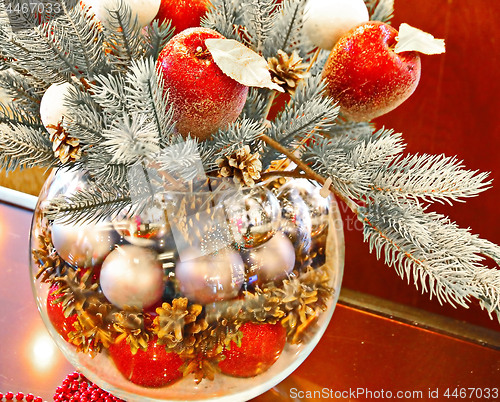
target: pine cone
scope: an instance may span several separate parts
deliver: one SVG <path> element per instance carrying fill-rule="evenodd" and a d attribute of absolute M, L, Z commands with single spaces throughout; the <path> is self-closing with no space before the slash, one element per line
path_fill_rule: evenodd
<path fill-rule="evenodd" d="M 280 305 L 281 303 L 280 298 L 273 294 L 273 292 L 270 288 L 262 290 L 258 287 L 255 292 L 245 292 L 244 303 L 243 301 L 242 311 L 239 316 L 241 320 L 245 322 L 248 321 L 256 323 L 265 323 L 274 324 L 280 320 L 285 314 Z"/>
<path fill-rule="evenodd" d="M 53 143 L 52 148 L 56 157 L 60 159 L 63 164 L 69 161 L 74 162 L 80 159 L 81 155 L 81 149 L 79 140 L 75 138 L 69 136 L 63 125 L 61 120 L 57 125 L 49 125 L 48 128 L 52 130 L 50 130 L 50 139 Z"/>
<path fill-rule="evenodd" d="M 41 282 L 47 282 L 52 284 L 55 280 L 55 278 L 64 275 L 66 271 L 66 265 L 56 252 L 53 246 L 50 234 L 47 229 L 44 229 L 38 237 L 38 248 L 32 250 L 32 255 L 35 262 L 39 269 L 36 275 L 36 279 L 41 278 Z"/>
<path fill-rule="evenodd" d="M 153 331 L 158 337 L 158 343 L 166 345 L 167 348 L 177 353 L 181 353 L 187 350 L 191 350 L 194 346 L 196 342 L 196 334 L 206 329 L 208 325 L 204 319 L 199 317 L 202 311 L 202 306 L 197 304 L 188 305 L 188 298 L 177 298 L 172 301 L 172 306 L 168 303 L 163 303 L 162 307 L 157 308 L 158 316 L 154 319 L 153 326 Z"/>
<path fill-rule="evenodd" d="M 121 340 L 126 339 L 126 341 L 130 346 L 132 354 L 136 354 L 139 349 L 146 351 L 150 337 L 150 333 L 146 330 L 144 316 L 141 309 L 137 307 L 125 307 L 124 310 L 113 314 L 113 329 L 119 334 L 114 343 L 119 343 Z"/>
<path fill-rule="evenodd" d="M 301 62 L 303 61 L 295 50 L 290 56 L 281 50 L 278 50 L 278 56 L 269 58 L 268 63 L 269 69 L 271 73 L 272 81 L 278 84 L 287 92 L 293 96 L 297 88 L 299 82 L 308 75 L 306 71 L 307 65 Z"/>
<path fill-rule="evenodd" d="M 260 179 L 260 175 L 262 168 L 262 164 L 260 160 L 260 155 L 257 153 L 251 154 L 249 145 L 245 145 L 244 147 L 225 157 L 217 160 L 216 162 L 220 169 L 219 172 L 220 176 L 225 177 L 233 177 L 234 183 L 245 185 L 251 187 L 255 185 L 255 180 Z"/>
<path fill-rule="evenodd" d="M 94 356 L 104 348 L 109 348 L 109 346 L 115 342 L 115 332 L 110 319 L 113 307 L 110 303 L 90 303 L 85 310 L 78 313 L 77 321 L 73 325 L 75 330 L 68 334 L 69 341 L 77 347 L 77 351 L 89 354 Z"/>

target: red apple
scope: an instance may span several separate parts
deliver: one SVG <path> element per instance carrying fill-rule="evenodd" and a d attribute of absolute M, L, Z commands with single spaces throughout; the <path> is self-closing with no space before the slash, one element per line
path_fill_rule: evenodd
<path fill-rule="evenodd" d="M 166 20 L 171 20 L 176 33 L 178 33 L 188 28 L 200 26 L 201 17 L 204 16 L 211 4 L 209 0 L 161 0 L 160 8 L 155 18 L 157 21 L 158 19 L 160 23 Z"/>
<path fill-rule="evenodd" d="M 73 314 L 65 318 L 63 306 L 61 301 L 57 302 L 61 295 L 56 294 L 59 288 L 59 284 L 54 284 L 50 288 L 46 304 L 47 314 L 53 326 L 60 335 L 67 341 L 69 341 L 68 334 L 74 330 L 73 324 L 77 321 L 77 314 Z"/>
<path fill-rule="evenodd" d="M 233 376 L 240 377 L 253 377 L 267 370 L 274 364 L 281 354 L 286 342 L 286 330 L 279 322 L 275 324 L 258 324 L 247 322 L 240 327 L 240 330 L 243 334 L 240 347 L 231 341 L 230 349 L 226 349 L 223 353 L 225 357 L 219 364 L 222 373 Z"/>
<path fill-rule="evenodd" d="M 178 354 L 171 352 L 167 352 L 165 346 L 157 344 L 157 338 L 153 338 L 148 343 L 148 347 L 146 351 L 139 349 L 136 354 L 132 354 L 129 344 L 124 340 L 110 346 L 108 350 L 111 357 L 117 368 L 122 374 L 126 378 L 133 383 L 146 387 L 151 387 L 153 388 L 162 387 L 183 376 L 179 369 L 182 365 L 183 361 Z"/>
<path fill-rule="evenodd" d="M 190 134 L 202 140 L 208 138 L 217 130 L 236 120 L 242 110 L 246 100 L 248 88 L 223 73 L 214 61 L 205 44 L 205 40 L 211 38 L 225 38 L 220 34 L 212 29 L 198 27 L 187 29 L 176 35 L 169 41 L 160 54 L 157 62 L 164 78 L 164 89 L 169 93 L 169 103 L 173 108 L 177 131 L 184 136 Z"/>
<path fill-rule="evenodd" d="M 393 49 L 397 41 L 398 32 L 392 27 L 384 23 L 374 21 L 361 24 L 342 36 L 333 49 L 323 71 L 323 76 L 327 84 L 327 93 L 340 103 L 342 114 L 351 119 L 358 121 L 370 120 L 389 112 L 405 101 L 415 90 L 419 82 L 421 67 L 419 54 L 415 51 L 395 53 Z"/>

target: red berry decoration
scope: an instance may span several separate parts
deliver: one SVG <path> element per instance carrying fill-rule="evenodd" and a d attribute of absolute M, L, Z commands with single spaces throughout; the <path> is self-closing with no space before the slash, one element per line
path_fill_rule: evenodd
<path fill-rule="evenodd" d="M 232 341 L 231 348 L 227 349 L 223 352 L 225 359 L 219 363 L 220 370 L 226 374 L 239 377 L 253 377 L 269 369 L 279 357 L 286 343 L 286 330 L 280 323 L 274 324 L 262 324 L 246 323 L 241 326 L 240 331 L 244 334 L 241 343 L 241 347 L 239 347 Z"/>
<path fill-rule="evenodd" d="M 171 352 L 167 352 L 165 346 L 157 344 L 157 339 L 153 339 L 149 341 L 147 350 L 143 351 L 139 349 L 135 355 L 131 352 L 129 344 L 124 340 L 109 347 L 109 353 L 118 370 L 130 381 L 138 385 L 155 388 L 162 387 L 183 376 L 179 368 L 183 365 L 183 360 L 175 353 Z"/>
<path fill-rule="evenodd" d="M 189 28 L 176 35 L 169 41 L 160 54 L 157 62 L 164 78 L 164 89 L 168 91 L 169 101 L 173 108 L 177 131 L 184 136 L 190 134 L 202 140 L 209 138 L 214 132 L 236 120 L 242 110 L 246 100 L 248 88 L 223 73 L 214 61 L 205 44 L 205 39 L 224 39 L 222 35 L 215 31 L 207 28 Z"/>
<path fill-rule="evenodd" d="M 175 27 L 175 33 L 179 33 L 185 29 L 193 27 L 199 27 L 201 18 L 207 11 L 210 5 L 210 0 L 161 0 L 160 8 L 155 18 L 157 20 L 161 23 L 166 20 L 172 20 L 172 26 Z"/>
<path fill-rule="evenodd" d="M 91 382 L 81 374 L 77 372 L 75 372 L 68 375 L 63 382 L 56 390 L 56 392 L 53 398 L 55 402 L 66 402 L 70 401 L 87 402 L 95 401 L 116 402 L 124 402 L 124 401 L 103 390 Z"/>
<path fill-rule="evenodd" d="M 393 49 L 397 41 L 398 31 L 387 24 L 373 21 L 362 24 L 353 29 L 340 38 L 331 53 L 323 71 L 323 76 L 327 84 L 327 92 L 341 105 L 341 112 L 350 119 L 358 121 L 370 120 L 389 112 L 401 104 L 413 93 L 417 86 L 420 78 L 421 66 L 419 53 L 413 51 L 396 53 Z"/>
<path fill-rule="evenodd" d="M 68 334 L 74 330 L 73 325 L 77 318 L 76 313 L 68 317 L 65 317 L 62 304 L 61 302 L 56 302 L 61 295 L 55 294 L 59 288 L 58 284 L 54 284 L 49 290 L 46 307 L 48 316 L 53 326 L 60 335 L 67 341 L 69 341 Z"/>

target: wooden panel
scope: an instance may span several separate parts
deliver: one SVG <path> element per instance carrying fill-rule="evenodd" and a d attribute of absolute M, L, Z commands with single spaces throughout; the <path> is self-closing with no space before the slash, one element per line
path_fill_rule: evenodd
<path fill-rule="evenodd" d="M 466 167 L 473 170 L 490 171 L 494 187 L 475 198 L 451 206 L 440 206 L 436 210 L 449 216 L 461 226 L 471 228 L 472 232 L 499 244 L 500 238 L 498 201 L 500 197 L 500 159 L 498 155 L 500 140 L 500 127 L 498 117 L 500 84 L 498 67 L 500 63 L 499 50 L 500 34 L 498 28 L 500 13 L 499 2 L 492 0 L 396 0 L 396 12 L 393 24 L 397 29 L 403 21 L 446 40 L 447 51 L 444 55 L 422 56 L 422 79 L 416 91 L 409 100 L 394 111 L 378 119 L 376 123 L 403 133 L 410 152 L 456 155 L 465 162 Z M 435 301 L 429 301 L 427 295 L 422 295 L 414 287 L 401 281 L 392 270 L 368 254 L 366 245 L 362 243 L 361 233 L 353 227 L 352 218 L 348 216 L 346 237 L 347 249 L 346 269 L 344 282 L 345 286 L 400 302 L 498 329 L 498 323 L 490 322 L 487 314 L 476 307 L 468 311 L 461 308 L 455 310 L 449 306 L 443 308 Z"/>

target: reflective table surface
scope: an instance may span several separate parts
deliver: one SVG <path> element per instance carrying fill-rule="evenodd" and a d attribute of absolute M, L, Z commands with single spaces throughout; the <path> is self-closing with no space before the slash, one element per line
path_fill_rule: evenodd
<path fill-rule="evenodd" d="M 316 349 L 292 375 L 276 387 L 255 399 L 255 401 L 316 401 L 328 399 L 347 400 L 401 399 L 414 400 L 500 400 L 500 331 L 493 331 L 393 304 L 344 289 L 330 325 Z M 32 213 L 29 209 L 0 202 L 0 392 L 22 392 L 35 394 L 50 402 L 56 388 L 73 369 L 58 350 L 46 331 L 33 300 L 28 269 L 29 250 L 28 241 Z"/>

